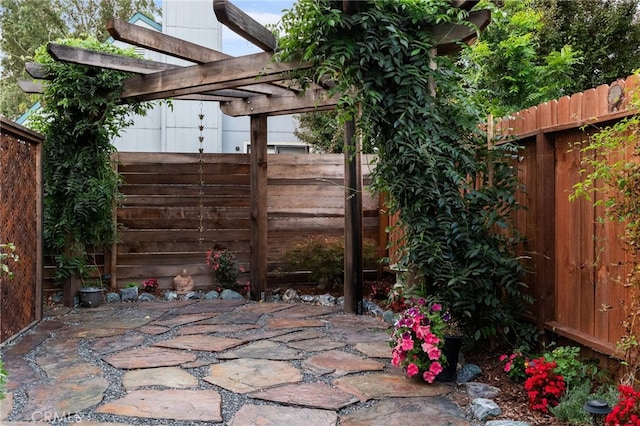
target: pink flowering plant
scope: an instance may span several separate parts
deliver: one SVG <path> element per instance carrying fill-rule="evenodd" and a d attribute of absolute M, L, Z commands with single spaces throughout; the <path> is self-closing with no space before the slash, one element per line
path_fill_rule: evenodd
<path fill-rule="evenodd" d="M 236 286 L 240 273 L 244 272 L 243 268 L 239 267 L 233 253 L 226 249 L 212 249 L 212 248 L 207 251 L 206 264 L 213 273 L 215 281 L 218 284 L 223 288 L 232 289 Z"/>
<path fill-rule="evenodd" d="M 444 345 L 444 333 L 447 328 L 447 323 L 450 319 L 450 315 L 442 310 L 442 306 L 437 303 L 428 303 L 423 298 L 413 301 L 410 307 L 401 312 L 394 325 L 391 336 L 390 343 L 392 350 L 392 365 L 403 368 L 409 377 L 419 377 L 431 384 L 446 365 L 447 361 L 441 350 Z"/>
<path fill-rule="evenodd" d="M 516 382 L 521 382 L 525 380 L 526 376 L 525 370 L 528 366 L 529 359 L 523 355 L 522 351 L 518 350 L 510 354 L 504 354 L 500 355 L 499 360 L 503 365 L 503 369 L 507 374 L 510 379 Z"/>

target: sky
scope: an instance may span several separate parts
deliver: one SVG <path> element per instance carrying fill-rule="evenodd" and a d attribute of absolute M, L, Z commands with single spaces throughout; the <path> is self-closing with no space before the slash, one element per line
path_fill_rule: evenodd
<path fill-rule="evenodd" d="M 290 9 L 296 0 L 233 0 L 232 3 L 257 21 L 264 25 L 267 24 L 276 24 L 280 19 L 283 14 L 283 9 Z M 262 52 L 263 51 L 229 30 L 223 26 L 223 34 L 222 38 L 223 42 L 222 50 L 226 53 L 236 56 Z"/>

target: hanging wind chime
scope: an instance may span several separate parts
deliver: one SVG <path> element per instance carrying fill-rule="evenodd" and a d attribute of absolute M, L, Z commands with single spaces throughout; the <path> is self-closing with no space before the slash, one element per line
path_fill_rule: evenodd
<path fill-rule="evenodd" d="M 204 138 L 203 134 L 204 126 L 203 102 L 200 103 L 199 124 L 198 128 L 199 130 L 199 161 L 198 165 L 199 197 L 198 213 L 199 225 L 199 243 L 201 244 L 204 240 L 203 233 L 204 235 L 204 220 L 203 209 L 204 185 L 203 176 L 204 160 L 203 151 L 204 153 L 203 144 Z"/>

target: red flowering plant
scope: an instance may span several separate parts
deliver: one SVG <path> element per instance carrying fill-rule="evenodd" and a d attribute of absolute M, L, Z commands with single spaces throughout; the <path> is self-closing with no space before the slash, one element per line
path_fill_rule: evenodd
<path fill-rule="evenodd" d="M 144 281 L 143 282 L 142 289 L 144 292 L 151 293 L 156 293 L 158 289 L 158 280 L 155 278 L 149 278 Z"/>
<path fill-rule="evenodd" d="M 620 385 L 618 388 L 619 392 L 617 405 L 613 409 L 605 418 L 604 422 L 605 426 L 616 426 L 623 425 L 640 426 L 640 392 L 634 390 L 632 386 L 626 385 Z"/>
<path fill-rule="evenodd" d="M 441 350 L 444 345 L 444 335 L 450 316 L 447 312 L 443 312 L 440 304 L 426 302 L 423 298 L 412 301 L 412 306 L 400 313 L 395 322 L 390 339 L 390 346 L 392 350 L 392 365 L 402 367 L 409 377 L 420 376 L 428 383 L 432 383 L 446 365 L 447 361 Z"/>
<path fill-rule="evenodd" d="M 206 263 L 214 275 L 215 282 L 224 288 L 233 289 L 237 283 L 239 274 L 244 271 L 243 269 L 238 267 L 234 254 L 226 249 L 209 249 L 207 253 Z"/>
<path fill-rule="evenodd" d="M 566 388 L 566 385 L 563 376 L 558 374 L 554 371 L 558 365 L 553 361 L 546 361 L 543 356 L 530 362 L 525 371 L 527 377 L 524 386 L 528 396 L 530 408 L 534 410 L 538 410 L 545 413 L 549 413 L 549 407 L 554 407 L 558 405 L 559 400 Z"/>

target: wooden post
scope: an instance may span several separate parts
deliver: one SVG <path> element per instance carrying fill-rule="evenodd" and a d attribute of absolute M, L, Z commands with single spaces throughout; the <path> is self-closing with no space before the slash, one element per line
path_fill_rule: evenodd
<path fill-rule="evenodd" d="M 345 239 L 344 274 L 344 310 L 349 313 L 362 314 L 363 283 L 362 238 L 362 189 L 361 152 L 359 139 L 355 134 L 355 124 L 353 120 L 346 123 L 344 128 L 345 132 L 344 148 L 345 164 L 345 228 L 344 235 Z"/>
<path fill-rule="evenodd" d="M 266 291 L 267 277 L 267 261 L 266 257 L 267 247 L 267 121 L 267 114 L 251 115 L 251 141 L 250 164 L 251 199 L 250 206 L 251 255 L 250 272 L 250 293 L 252 300 L 263 300 Z"/>
<path fill-rule="evenodd" d="M 555 320 L 555 288 L 556 284 L 555 267 L 555 146 L 547 135 L 541 132 L 536 135 L 536 185 L 538 189 L 535 203 L 535 209 L 537 216 L 536 220 L 538 224 L 535 237 L 536 241 L 535 272 L 535 295 L 537 306 L 536 318 L 538 329 L 544 330 L 545 322 Z"/>

